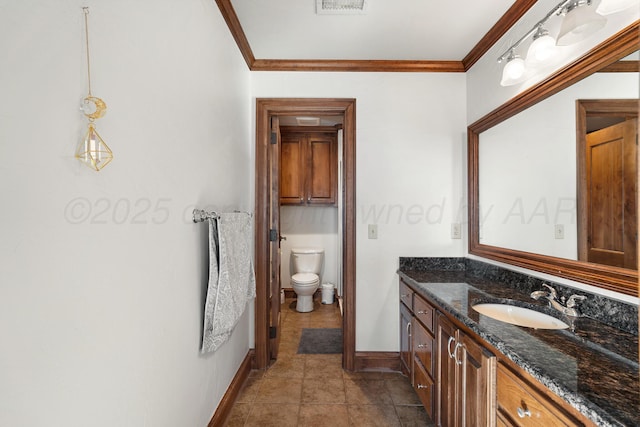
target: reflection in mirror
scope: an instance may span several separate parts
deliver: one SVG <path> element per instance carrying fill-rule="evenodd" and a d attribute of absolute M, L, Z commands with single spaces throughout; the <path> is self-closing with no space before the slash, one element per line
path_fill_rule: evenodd
<path fill-rule="evenodd" d="M 592 255 L 589 261 L 613 265 L 626 266 L 606 261 L 611 253 L 622 249 L 622 239 L 617 239 L 619 228 L 624 224 L 622 207 L 625 201 L 614 197 L 612 192 L 601 193 L 609 204 L 593 212 L 588 227 L 579 227 L 579 222 L 576 180 L 578 166 L 576 101 L 582 99 L 627 99 L 636 97 L 639 92 L 638 73 L 596 73 L 482 133 L 480 137 L 479 156 L 480 243 L 574 260 L 588 259 L 579 257 L 578 237 L 581 231 L 591 230 L 592 243 L 598 242 L 603 250 L 589 251 Z M 611 123 L 623 120 L 627 116 L 599 115 L 589 114 L 587 125 L 590 133 Z M 594 160 L 601 159 L 601 164 L 611 173 L 617 176 L 616 169 L 623 165 L 603 156 L 604 147 L 618 145 L 614 143 L 609 145 L 601 144 L 590 153 L 600 153 Z M 599 189 L 611 176 L 605 175 L 601 184 L 593 183 Z M 628 175 L 635 180 L 635 165 L 632 173 Z M 635 189 L 635 185 L 628 185 L 628 189 Z M 635 239 L 635 226 L 632 231 Z"/>
<path fill-rule="evenodd" d="M 468 130 L 469 184 L 469 253 L 475 255 L 542 272 L 634 296 L 638 295 L 638 267 L 620 259 L 637 258 L 637 243 L 631 243 L 629 237 L 637 231 L 632 227 L 627 232 L 625 219 L 637 213 L 637 165 L 631 165 L 624 159 L 637 156 L 622 150 L 624 143 L 610 146 L 600 154 L 613 157 L 601 157 L 593 163 L 593 149 L 589 150 L 587 132 L 600 129 L 615 116 L 614 121 L 631 118 L 637 123 L 637 108 L 639 88 L 638 31 L 640 23 L 636 22 L 594 48 L 581 58 L 510 100 L 471 125 Z M 614 191 L 618 194 L 628 184 L 635 196 L 627 199 L 612 197 L 613 189 L 594 193 L 592 189 L 616 176 L 623 184 Z M 603 111 L 597 110 L 604 104 L 617 105 L 624 102 L 636 104 L 635 113 Z M 592 204 L 595 196 L 610 210 L 615 206 L 619 212 L 603 216 L 600 208 L 587 216 L 585 204 Z M 623 178 L 625 168 L 633 172 L 634 179 Z M 586 167 L 586 160 L 591 161 L 596 170 Z M 616 260 L 609 256 L 614 252 L 622 253 Z M 615 161 L 625 167 L 610 168 Z M 608 174 L 599 173 L 603 164 Z M 619 61 L 631 54 L 631 61 Z"/>

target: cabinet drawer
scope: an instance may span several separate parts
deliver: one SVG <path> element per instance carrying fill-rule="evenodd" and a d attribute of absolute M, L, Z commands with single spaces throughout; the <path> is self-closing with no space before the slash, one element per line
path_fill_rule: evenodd
<path fill-rule="evenodd" d="M 400 301 L 406 305 L 412 312 L 413 310 L 413 295 L 414 293 L 412 289 L 407 286 L 404 282 L 400 281 Z"/>
<path fill-rule="evenodd" d="M 422 364 L 428 374 L 432 377 L 434 376 L 435 348 L 435 338 L 418 322 L 414 322 L 413 343 L 413 347 L 415 356 Z"/>
<path fill-rule="evenodd" d="M 434 407 L 435 385 L 430 376 L 426 373 L 421 364 L 416 360 L 414 363 L 414 379 L 413 384 L 416 392 L 422 402 L 425 409 L 430 418 L 434 419 Z"/>
<path fill-rule="evenodd" d="M 514 425 L 523 427 L 530 426 L 543 426 L 547 427 L 558 426 L 578 426 L 583 425 L 577 421 L 566 416 L 541 394 L 518 378 L 516 375 L 500 364 L 497 371 L 497 398 L 499 410 L 513 421 Z"/>
<path fill-rule="evenodd" d="M 416 295 L 414 299 L 414 315 L 425 327 L 432 335 L 434 332 L 434 319 L 435 309 L 428 303 L 418 296 Z"/>

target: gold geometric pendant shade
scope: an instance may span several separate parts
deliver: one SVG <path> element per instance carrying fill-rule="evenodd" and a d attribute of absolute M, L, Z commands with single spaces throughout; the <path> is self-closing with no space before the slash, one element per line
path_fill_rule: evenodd
<path fill-rule="evenodd" d="M 88 131 L 84 139 L 79 145 L 74 156 L 98 172 L 113 159 L 113 154 L 111 150 L 97 132 L 94 127 L 93 123 L 89 123 Z"/>

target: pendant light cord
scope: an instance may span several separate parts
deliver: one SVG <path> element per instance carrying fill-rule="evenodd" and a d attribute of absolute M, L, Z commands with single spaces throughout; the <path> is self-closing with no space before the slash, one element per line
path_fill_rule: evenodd
<path fill-rule="evenodd" d="M 90 63 L 89 44 L 88 18 L 89 11 L 89 7 L 83 7 L 85 24 L 85 29 L 86 51 L 87 68 L 88 82 L 88 96 L 90 97 L 92 96 L 91 87 Z"/>

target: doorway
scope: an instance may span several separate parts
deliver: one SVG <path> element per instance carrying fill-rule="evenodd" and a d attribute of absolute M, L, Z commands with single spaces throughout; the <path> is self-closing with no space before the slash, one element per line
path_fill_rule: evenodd
<path fill-rule="evenodd" d="M 578 259 L 582 261 L 637 270 L 637 205 L 637 188 L 638 160 L 637 143 L 638 99 L 604 99 L 600 100 L 581 100 L 577 101 L 578 207 Z"/>
<path fill-rule="evenodd" d="M 279 118 L 294 116 L 341 116 L 343 125 L 342 184 L 340 217 L 344 225 L 342 234 L 343 314 L 342 322 L 343 338 L 342 365 L 345 370 L 355 370 L 355 155 L 355 99 L 331 99 L 269 98 L 256 100 L 256 119 L 255 252 L 256 293 L 255 310 L 255 364 L 257 369 L 265 369 L 277 355 L 280 327 L 280 280 L 279 276 L 280 260 L 280 241 L 278 181 L 280 148 Z"/>

